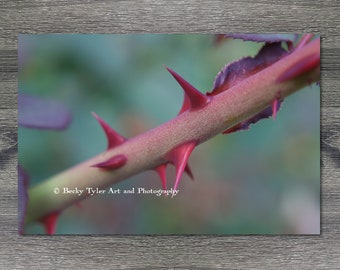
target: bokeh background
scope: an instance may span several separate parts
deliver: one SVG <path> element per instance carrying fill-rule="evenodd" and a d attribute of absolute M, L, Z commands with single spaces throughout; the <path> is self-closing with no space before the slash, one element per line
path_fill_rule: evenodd
<path fill-rule="evenodd" d="M 288 97 L 284 102 L 276 120 L 268 119 L 251 126 L 250 130 L 227 135 L 219 135 L 196 148 L 188 160 L 196 180 L 192 182 L 186 174 L 181 181 L 179 195 L 172 199 L 153 195 L 103 195 L 95 196 L 65 210 L 59 218 L 56 234 L 318 234 L 320 230 L 320 88 L 312 85 Z M 169 120 L 177 114 L 182 104 L 183 93 L 180 87 L 163 66 L 165 64 L 173 69 L 204 93 L 211 90 L 213 81 L 219 70 L 227 63 L 244 56 L 255 55 L 262 44 L 228 39 L 216 46 L 213 35 L 123 34 L 119 35 L 19 35 L 19 92 L 59 101 L 69 107 L 74 119 L 66 131 L 35 130 L 19 127 L 19 161 L 30 176 L 30 186 L 36 185 L 53 175 L 102 152 L 106 147 L 106 139 L 100 127 L 90 112 L 94 111 L 125 137 L 132 137 Z M 155 171 L 147 171 L 117 184 L 113 188 L 128 189 L 134 187 L 161 189 L 161 183 Z M 45 233 L 40 223 L 26 225 L 25 232 L 29 234 Z M 173 185 L 175 170 L 170 165 L 167 171 L 169 189 Z"/>

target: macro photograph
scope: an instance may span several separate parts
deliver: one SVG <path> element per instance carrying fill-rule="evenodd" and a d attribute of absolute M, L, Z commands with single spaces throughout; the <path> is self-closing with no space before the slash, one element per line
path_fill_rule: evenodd
<path fill-rule="evenodd" d="M 18 42 L 18 233 L 25 235 L 285 235 L 320 235 L 320 36 L 313 34 L 19 34 Z"/>

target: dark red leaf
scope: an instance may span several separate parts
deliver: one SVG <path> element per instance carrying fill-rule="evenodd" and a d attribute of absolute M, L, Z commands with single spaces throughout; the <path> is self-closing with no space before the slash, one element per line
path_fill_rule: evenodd
<path fill-rule="evenodd" d="M 251 124 L 254 124 L 263 119 L 270 118 L 268 117 L 273 116 L 274 119 L 276 115 L 276 112 L 280 109 L 282 102 L 282 101 L 276 99 L 271 106 L 270 106 L 258 113 L 252 117 L 228 129 L 223 132 L 223 134 L 228 134 L 239 131 L 243 130 L 247 130 L 249 129 Z M 272 107 L 275 106 L 275 108 Z"/>
<path fill-rule="evenodd" d="M 266 44 L 259 52 L 255 57 L 245 57 L 241 59 L 231 63 L 227 64 L 218 74 L 215 79 L 212 92 L 206 94 L 210 96 L 213 96 L 225 91 L 238 83 L 243 80 L 267 67 L 277 61 L 288 53 L 281 47 L 280 43 L 273 43 L 271 44 Z"/>
<path fill-rule="evenodd" d="M 293 43 L 297 39 L 297 35 L 293 34 L 227 34 L 224 36 L 229 37 L 236 39 L 241 39 L 245 41 L 262 42 L 268 43 L 283 42 Z"/>

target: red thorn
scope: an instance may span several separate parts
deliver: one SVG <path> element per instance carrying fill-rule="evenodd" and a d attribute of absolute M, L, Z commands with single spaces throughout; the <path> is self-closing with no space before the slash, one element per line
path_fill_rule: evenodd
<path fill-rule="evenodd" d="M 296 49 L 300 48 L 304 46 L 313 38 L 313 34 L 307 34 L 303 35 L 296 47 Z"/>
<path fill-rule="evenodd" d="M 275 95 L 274 99 L 272 103 L 272 116 L 275 121 L 276 117 L 276 116 L 280 106 L 281 92 L 281 90 L 278 90 Z"/>
<path fill-rule="evenodd" d="M 43 224 L 46 234 L 53 235 L 51 234 L 55 234 L 56 227 L 57 221 L 58 218 L 60 213 L 58 210 L 47 215 L 40 220 L 41 223 Z"/>
<path fill-rule="evenodd" d="M 92 167 L 96 167 L 109 170 L 121 168 L 119 167 L 122 167 L 125 163 L 126 165 L 127 159 L 125 155 L 117 155 L 103 162 L 98 163 L 90 166 Z"/>
<path fill-rule="evenodd" d="M 196 142 L 190 142 L 179 146 L 173 149 L 168 155 L 168 157 L 173 164 L 175 165 L 176 169 L 176 178 L 174 186 L 174 190 L 177 190 L 178 186 L 184 170 L 185 170 L 190 155 L 194 148 L 197 144 Z"/>
<path fill-rule="evenodd" d="M 163 190 L 166 190 L 167 189 L 166 182 L 166 166 L 167 165 L 163 164 L 159 166 L 154 169 L 159 175 L 161 179 L 162 185 Z"/>
<path fill-rule="evenodd" d="M 163 191 L 167 189 L 166 180 L 166 164 L 163 164 L 153 169 L 157 172 L 161 179 Z M 189 175 L 192 180 L 194 180 L 194 177 L 192 172 L 188 164 L 185 167 L 184 171 Z M 166 193 L 165 194 L 166 196 Z"/>
<path fill-rule="evenodd" d="M 278 101 L 279 101 L 276 97 L 272 103 L 272 116 L 275 121 L 276 117 L 276 116 L 278 108 Z"/>
<path fill-rule="evenodd" d="M 98 121 L 105 133 L 108 141 L 108 144 L 107 149 L 110 149 L 119 145 L 123 143 L 126 139 L 109 126 L 109 125 L 96 114 L 93 111 L 92 114 L 96 119 Z"/>
<path fill-rule="evenodd" d="M 315 53 L 306 57 L 299 62 L 295 65 L 288 69 L 276 79 L 276 82 L 281 82 L 292 79 L 301 75 L 317 67 L 320 63 L 320 55 L 319 53 Z"/>
<path fill-rule="evenodd" d="M 191 103 L 189 98 L 187 94 L 185 92 L 184 94 L 184 98 L 183 103 L 181 109 L 178 114 L 178 115 L 191 108 Z"/>
<path fill-rule="evenodd" d="M 189 107 L 192 109 L 196 109 L 201 108 L 207 104 L 210 100 L 210 97 L 207 96 L 203 94 L 194 87 L 178 74 L 169 68 L 167 66 L 166 68 L 181 86 L 185 92 L 188 97 L 191 106 Z M 185 102 L 189 103 L 184 100 L 184 104 L 185 104 Z M 181 112 L 183 108 L 184 107 L 182 107 Z"/>

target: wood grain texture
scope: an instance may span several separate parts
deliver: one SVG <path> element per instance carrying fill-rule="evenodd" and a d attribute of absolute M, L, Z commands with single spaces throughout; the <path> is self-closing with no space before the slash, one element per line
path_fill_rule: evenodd
<path fill-rule="evenodd" d="M 80 1 L 2 1 L 1 6 L 0 59 L 1 66 L 0 133 L 0 172 L 1 179 L 0 216 L 1 247 L 0 252 L 0 269 L 258 269 L 339 269 L 340 261 L 340 96 L 339 64 L 340 54 L 340 21 L 339 17 L 340 9 L 338 1 L 282 1 L 282 3 L 262 0 L 255 3 L 248 1 L 173 1 L 150 0 L 136 1 Z M 108 236 L 19 236 L 17 232 L 17 39 L 18 33 L 57 33 L 111 33 L 134 32 L 170 33 L 196 32 L 213 33 L 236 32 L 306 32 L 320 33 L 322 37 L 322 93 L 321 137 L 322 141 L 322 236 Z"/>

